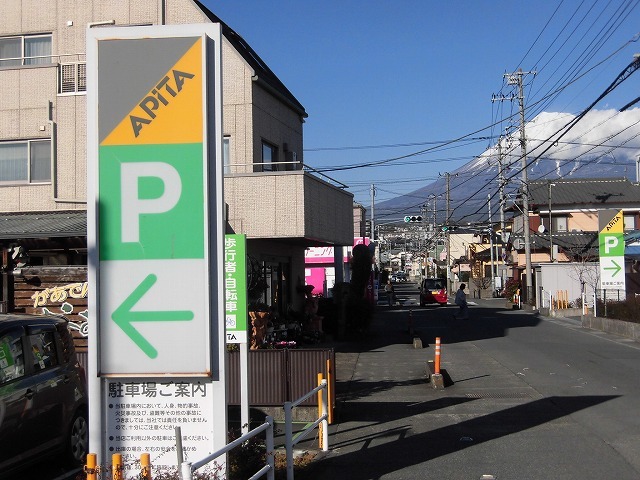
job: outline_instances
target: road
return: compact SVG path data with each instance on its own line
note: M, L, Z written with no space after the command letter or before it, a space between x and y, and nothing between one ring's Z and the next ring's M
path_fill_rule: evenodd
M317 463L304 478L397 479L477 479L481 478L549 480L621 479L632 480L640 477L640 344L617 337L582 329L576 320L549 319L530 312L507 310L502 299L470 300L470 321L455 321L451 318L457 307L417 306L417 285L408 283L395 285L403 307L378 307L370 335L358 348L346 346L337 353L338 422L331 431L331 452ZM442 365L448 387L438 391L425 381L424 362L432 358L435 336L442 339ZM408 331L409 324L422 342L423 349L413 349Z
M337 421L330 428L330 453L315 462L309 472L296 474L296 480L334 479L421 479L456 480L491 478L502 480L638 480L640 474L640 344L618 337L582 329L577 321L545 318L526 311L506 310L503 299L470 300L470 321L453 321L455 305L418 307L417 285L410 282L395 285L401 306L378 305L369 333L358 342L336 343ZM426 362L433 358L435 337L442 338L442 367L448 385L440 391L426 381ZM68 478L42 464L33 468L33 475L19 478L47 480ZM414 348L411 332L421 340L423 348Z

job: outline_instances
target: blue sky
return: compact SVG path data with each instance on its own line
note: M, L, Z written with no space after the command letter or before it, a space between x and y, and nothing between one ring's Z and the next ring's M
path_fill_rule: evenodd
M528 120L541 111L578 113L595 99L640 52L640 11L639 0L490 1L364 0L243 0L239 1L204 0L205 5L241 35L254 49L305 107L309 116L304 126L304 163L348 185L357 202L370 206L370 184L376 184L376 203L411 192L456 169L483 153L511 125L506 119L518 109L511 101L492 102L492 94L510 96L514 90L504 82L504 74L518 70L538 72L525 77L525 101ZM640 71L600 102L596 108L619 108L640 95ZM463 137L468 139L443 145L447 141Z

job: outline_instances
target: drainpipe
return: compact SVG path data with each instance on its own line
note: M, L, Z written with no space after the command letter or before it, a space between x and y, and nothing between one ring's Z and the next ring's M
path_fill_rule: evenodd
M54 202L59 203L81 204L85 204L87 203L86 199L64 199L58 197L57 172L57 125L53 119L53 103L49 100L49 117L48 122L50 130L50 143L51 171L52 193Z

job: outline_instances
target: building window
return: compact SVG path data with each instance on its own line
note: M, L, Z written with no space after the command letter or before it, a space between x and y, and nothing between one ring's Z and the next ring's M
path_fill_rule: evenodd
M562 216L560 217L552 217L552 232L567 232L567 217Z
M268 142L262 141L262 151L261 168L256 171L272 171L276 170L274 163L278 161L278 148Z
M31 140L29 141L0 143L0 184L35 183L46 183L51 181L51 144L50 140Z
M231 169L230 164L231 166L230 155L230 136L223 136L223 164L224 168L223 172L225 175L231 173Z
M624 217L624 231L631 231L636 229L636 216L632 214L625 214Z
M83 63L71 63L61 64L59 67L59 82L58 93L63 94L73 94L81 92L86 92L86 63L82 62Z
M52 38L50 34L45 35L20 36L6 37L0 37L0 67L45 64L52 64L51 54L52 46Z

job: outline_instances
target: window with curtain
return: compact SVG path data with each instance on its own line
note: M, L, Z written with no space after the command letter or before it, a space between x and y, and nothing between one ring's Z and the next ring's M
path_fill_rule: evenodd
M624 231L631 231L636 229L636 216L633 214L624 214Z
M7 66L33 65L42 64L51 64L52 60L51 56L52 50L52 38L50 34L44 35L21 36L5 37L0 37L0 67Z
M9 37L7 38L0 38L0 66L17 66L22 64L22 48L21 37Z
M29 140L31 141L12 142L0 143L0 184L35 183L46 183L51 181L51 144L50 140Z
M50 34L45 36L40 36L24 37L24 65L47 64L51 64L51 38Z

